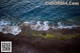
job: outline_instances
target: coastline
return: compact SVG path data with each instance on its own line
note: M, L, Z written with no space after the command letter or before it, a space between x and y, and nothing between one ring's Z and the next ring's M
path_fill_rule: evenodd
M80 47L80 29L79 31L80 28L76 28L71 30L67 29L65 30L64 28L63 30L59 29L51 31L53 29L51 29L47 31L39 31L31 30L31 29L27 27L25 29L25 25L22 29L23 29L21 33L15 36L11 34L6 34L0 33L0 41L12 41L13 45L13 52L11 53L17 53L17 52L21 53L25 52L24 53L28 52L27 53L29 52L34 53L65 53L65 52L69 53L73 53L74 51L74 53L79 52L79 47L80 49L79 45ZM58 37L61 33L62 36L72 34L76 36L75 38L67 39L62 39L62 40L54 38L42 38L38 36L36 37L37 36L32 36L33 33L39 34L43 34L44 35L48 33L52 33L55 34L53 33L57 34Z

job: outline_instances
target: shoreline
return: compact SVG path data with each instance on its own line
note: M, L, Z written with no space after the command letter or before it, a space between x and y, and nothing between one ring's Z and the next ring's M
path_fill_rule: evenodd
M80 25L64 25L63 23L59 22L58 21L57 26L52 25L54 26L48 25L50 24L46 21L42 23L44 24L41 24L41 21L39 21L35 24L29 23L30 22L25 22L18 26L12 26L4 25L0 26L0 32L5 33L3 34L8 34L9 33L15 35L19 34L20 32L24 31L24 27L27 31L27 29L33 31L40 31L44 32L42 31L46 32L50 31L50 32L54 31L55 33L55 31L64 30L64 31L67 30L71 30L72 32L73 28L76 33L75 29L76 30L80 31L77 29L79 28L80 30Z
M75 52L73 53L80 52L78 48L80 48L79 45L80 47L80 28L66 29L54 29L54 30L50 28L48 31L42 31L32 30L29 26L25 27L27 26L22 26L21 29L22 31L18 34L15 36L13 34L7 33L9 34L4 34L0 32L0 41L12 41L13 45L12 53L66 53L64 52L70 53L72 53Z

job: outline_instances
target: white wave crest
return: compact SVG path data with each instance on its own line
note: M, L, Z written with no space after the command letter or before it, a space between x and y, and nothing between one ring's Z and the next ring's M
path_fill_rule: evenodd
M21 32L21 28L20 30L19 26L0 26L0 32L5 33L3 34L8 34L9 33L15 35L19 34Z
M72 26L64 25L60 22L57 23L58 26L56 28L53 26L54 29L68 29L66 28L71 29L76 27L80 27L80 26L76 25L70 25Z
M29 26L31 24L28 22L24 22L19 26Z
M30 28L34 30L42 30L47 31L49 29L48 22L46 21L42 23L44 24L41 24L41 21L37 21L37 24L35 25L30 25Z
M51 28L54 29L71 29L75 27L80 27L79 25L74 25L70 26L64 25L60 22L57 23L58 26L56 28L53 24L52 28L50 25L49 27L49 22L48 21L40 22L42 21L37 21L36 24L32 24L32 22L25 22L23 23L19 26L2 26L4 25L0 26L0 32L5 33L3 34L8 34L9 33L15 35L19 34L21 31L22 31L20 26L24 26L22 27L27 26L29 26L32 30L45 31L46 31Z
M57 27L53 26L55 25L51 26L50 26L48 21L40 22L42 21L37 21L36 24L34 24L31 22L25 22L21 25L30 26L31 29L34 30L42 31L46 31L50 28L55 29L71 29L76 27L80 27L80 26L76 25L72 25L70 26L66 25L62 25L64 24L60 22L57 23Z

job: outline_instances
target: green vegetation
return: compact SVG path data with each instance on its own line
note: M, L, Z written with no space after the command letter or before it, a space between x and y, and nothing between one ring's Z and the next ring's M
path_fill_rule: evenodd
M71 34L67 35L59 35L47 33L45 35L41 33L33 33L32 36L36 38L37 37L49 39L53 38L52 39L64 40L71 39L77 37L77 36ZM20 35L25 38L26 37L30 36L27 34L29 33L23 32L21 32Z
M20 35L25 38L27 35L27 33L25 32L21 32Z
M52 38L61 40L65 40L75 38L77 36L71 35L61 35L51 34L47 33L46 35L41 34L37 34L33 33L33 36L37 37L38 36L41 38L46 38L47 39Z
M38 35L35 33L34 32L32 36L34 36L34 37Z
M45 38L58 38L58 36L54 34L46 34Z

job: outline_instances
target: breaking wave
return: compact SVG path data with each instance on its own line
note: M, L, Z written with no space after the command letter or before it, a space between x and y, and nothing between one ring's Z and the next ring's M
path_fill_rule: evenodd
M37 21L35 25L33 22L25 22L20 25L31 26L29 27L33 30L38 30L42 31L40 30L46 31L50 28L57 29L68 29L66 28L71 29L75 27L80 27L79 25L64 25L63 23L59 22L58 21L57 26L53 25L49 25L49 22L48 21L40 22L42 21Z
M8 34L9 33L15 35L19 34L21 31L22 31L20 26L23 26L23 28L25 24L26 27L30 27L32 30L45 31L49 30L50 28L55 29L71 29L76 27L80 27L79 25L65 25L61 22L59 22L58 21L57 26L53 25L49 25L49 22L48 21L40 22L42 21L32 22L24 22L21 24L17 26L12 26L8 25L11 23L4 21L1 22L0 20L0 32L5 33L3 34Z
M5 20L0 20L0 26L3 26L10 25L10 22Z
M9 33L15 35L19 34L21 31L20 27L18 26L0 26L0 32L5 33L3 34L8 34Z

